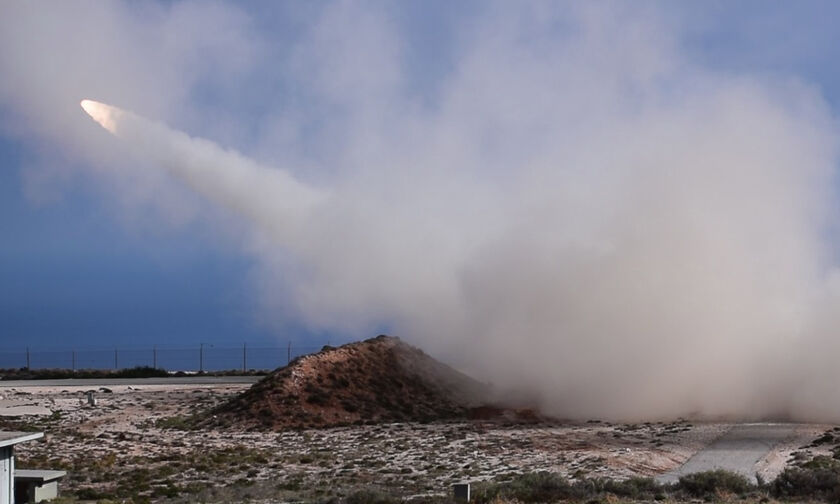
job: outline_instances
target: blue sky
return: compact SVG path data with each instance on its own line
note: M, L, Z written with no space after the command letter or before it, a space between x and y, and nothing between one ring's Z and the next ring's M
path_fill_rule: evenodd
M4 243L0 265L2 280L1 303L5 347L34 346L63 347L75 345L125 345L178 343L189 344L199 341L235 343L239 340L266 342L266 333L253 325L242 273L248 266L248 260L221 248L208 244L200 231L188 229L151 237L132 232L115 220L101 200L80 182L57 201L35 205L20 191L23 183L17 169L25 152L21 145L4 141L0 150L3 156L2 189L2 229L5 237L15 237Z
M88 97L125 107L240 152L269 166L302 165L299 177L316 185L343 175L329 162L347 153L335 150L336 128L357 111L331 94L338 93L313 64L334 57L331 29L349 40L365 39L371 24L402 43L398 56L373 54L384 49L376 38L349 48L343 58L359 57L341 85L371 87L353 106L382 98L378 76L390 71L377 58L397 58L405 94L434 108L453 75L463 70L463 37L470 37L478 20L494 9L483 2L444 2L364 2L341 7L331 3L275 2L198 4L178 1L158 4L122 2L67 2L59 9L39 9L24 2L5 2L0 9L0 79L7 82L0 87L0 348L190 345L205 341L219 345L281 344L288 340L320 343L373 335L400 322L402 314L372 308L345 328L336 320L353 310L338 309L327 321L311 315L318 305L285 311L291 293L267 294L262 272L265 261L247 242L235 220L181 187L158 198L157 185L102 171L122 156L78 109L78 99ZM840 34L833 23L840 12L837 2L753 2L643 3L637 16L656 19L650 26L668 32L682 60L710 71L782 81L801 80L825 100L833 116L840 105L840 72L836 63ZM102 50L91 57L123 62L117 67L90 66L63 74L58 59L89 58L82 50L93 45ZM296 276L294 260L269 278L273 284ZM126 171L147 169L143 160L126 160ZM39 92L50 96L43 108L33 110ZM57 28L68 13L78 29ZM54 122L48 106L67 103ZM627 4L604 4L606 10L629 11ZM294 144L293 156L282 150Z

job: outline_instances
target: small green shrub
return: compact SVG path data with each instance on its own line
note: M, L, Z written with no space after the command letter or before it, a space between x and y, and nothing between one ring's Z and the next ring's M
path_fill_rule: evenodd
M485 485L478 485L475 498L477 503L481 504L489 502L497 498L514 499L525 503L552 502L573 497L577 492L573 491L572 485L563 477L555 473L545 472L536 472L516 475L511 482Z
M302 483L301 479L291 478L281 482L276 485L276 490L281 490L296 491L302 489Z
M830 471L840 472L840 461L828 456L819 455L806 462L801 465L802 468L814 470L821 469L832 470Z
M819 456L806 463L801 467L786 468L773 482L771 486L771 492L775 497L784 498L803 497L836 501L840 498L840 462L825 456Z
M80 500L96 500L108 498L111 495L109 494L93 488L81 488L75 491L75 497Z
M380 492L372 490L365 489L354 492L346 497L344 500L344 504L395 504L401 501L396 498Z
M722 493L744 494L753 487L745 477L739 474L729 471L718 469L719 470L705 471L687 475L680 477L676 487L694 497L714 497Z
M322 391L318 391L310 394L307 398L307 402L311 404L322 406L328 403L329 397Z
M118 378L136 378L159 377L168 377L169 373L165 370L148 366L138 366L132 368L122 369L113 373L112 376Z
M155 487L152 491L152 497L163 497L172 498L177 497L180 493L180 489L176 486L170 483L162 486Z
M607 480L603 486L603 490L619 497L623 497L637 500L641 499L648 500L656 498L656 496L663 494L663 486L651 478L635 477L622 481Z
M814 440L811 444L812 448L813 447L819 446L825 444L832 443L836 440L834 436L831 432L826 432L821 436Z
M197 428L196 422L193 417L173 416L174 417L169 417L157 419L154 424L156 428L166 430L170 429L175 430L193 430Z

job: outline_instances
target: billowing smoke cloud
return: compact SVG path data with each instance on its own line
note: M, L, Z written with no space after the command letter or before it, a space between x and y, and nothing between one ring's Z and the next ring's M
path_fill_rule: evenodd
M254 225L248 250L261 259L257 283L267 313L314 327L360 335L378 324L463 366L469 371L562 416L634 419L685 415L840 420L840 394L834 384L840 377L833 360L840 343L833 331L840 319L840 280L834 268L835 173L838 159L837 126L818 93L798 80L733 74L702 67L683 54L678 36L653 13L588 3L559 13L550 8L493 9L472 19L453 44L446 72L417 86L410 48L388 15L339 3L326 8L285 61L298 94L262 123L251 149L274 167L124 112L112 128L134 156L167 168L190 187ZM116 100L115 104L157 117L155 113Z

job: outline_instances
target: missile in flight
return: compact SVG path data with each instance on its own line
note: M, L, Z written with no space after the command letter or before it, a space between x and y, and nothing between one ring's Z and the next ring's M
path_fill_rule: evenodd
M328 193L300 181L287 171L265 166L235 151L222 148L210 140L191 137L187 134L123 109L86 98L80 104L83 110L103 128L124 142L132 152L163 167L200 194L274 232L286 233L294 231L312 211L327 199Z

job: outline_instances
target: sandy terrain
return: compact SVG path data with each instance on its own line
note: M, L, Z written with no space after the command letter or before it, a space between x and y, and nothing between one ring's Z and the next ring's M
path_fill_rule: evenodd
M161 499L190 501L198 493L204 498L229 498L233 490L240 499L314 492L374 485L405 495L446 493L453 482L485 480L514 472L548 470L571 476L654 476L676 469L699 450L711 444L731 428L731 424L675 422L628 425L607 423L511 425L487 422L433 423L402 423L309 430L292 430L274 433L224 430L180 430L180 416L215 405L247 388L247 384L113 386L103 393L97 386L3 388L0 415L27 413L18 417L2 417L3 429L38 428L48 433L43 442L29 442L18 447L19 467L69 470L69 475L63 487L87 495L151 495ZM782 469L792 454L826 430L826 426L799 426L796 436L787 437L757 463L763 476L769 478ZM96 390L97 406L88 406L84 396L86 390Z

